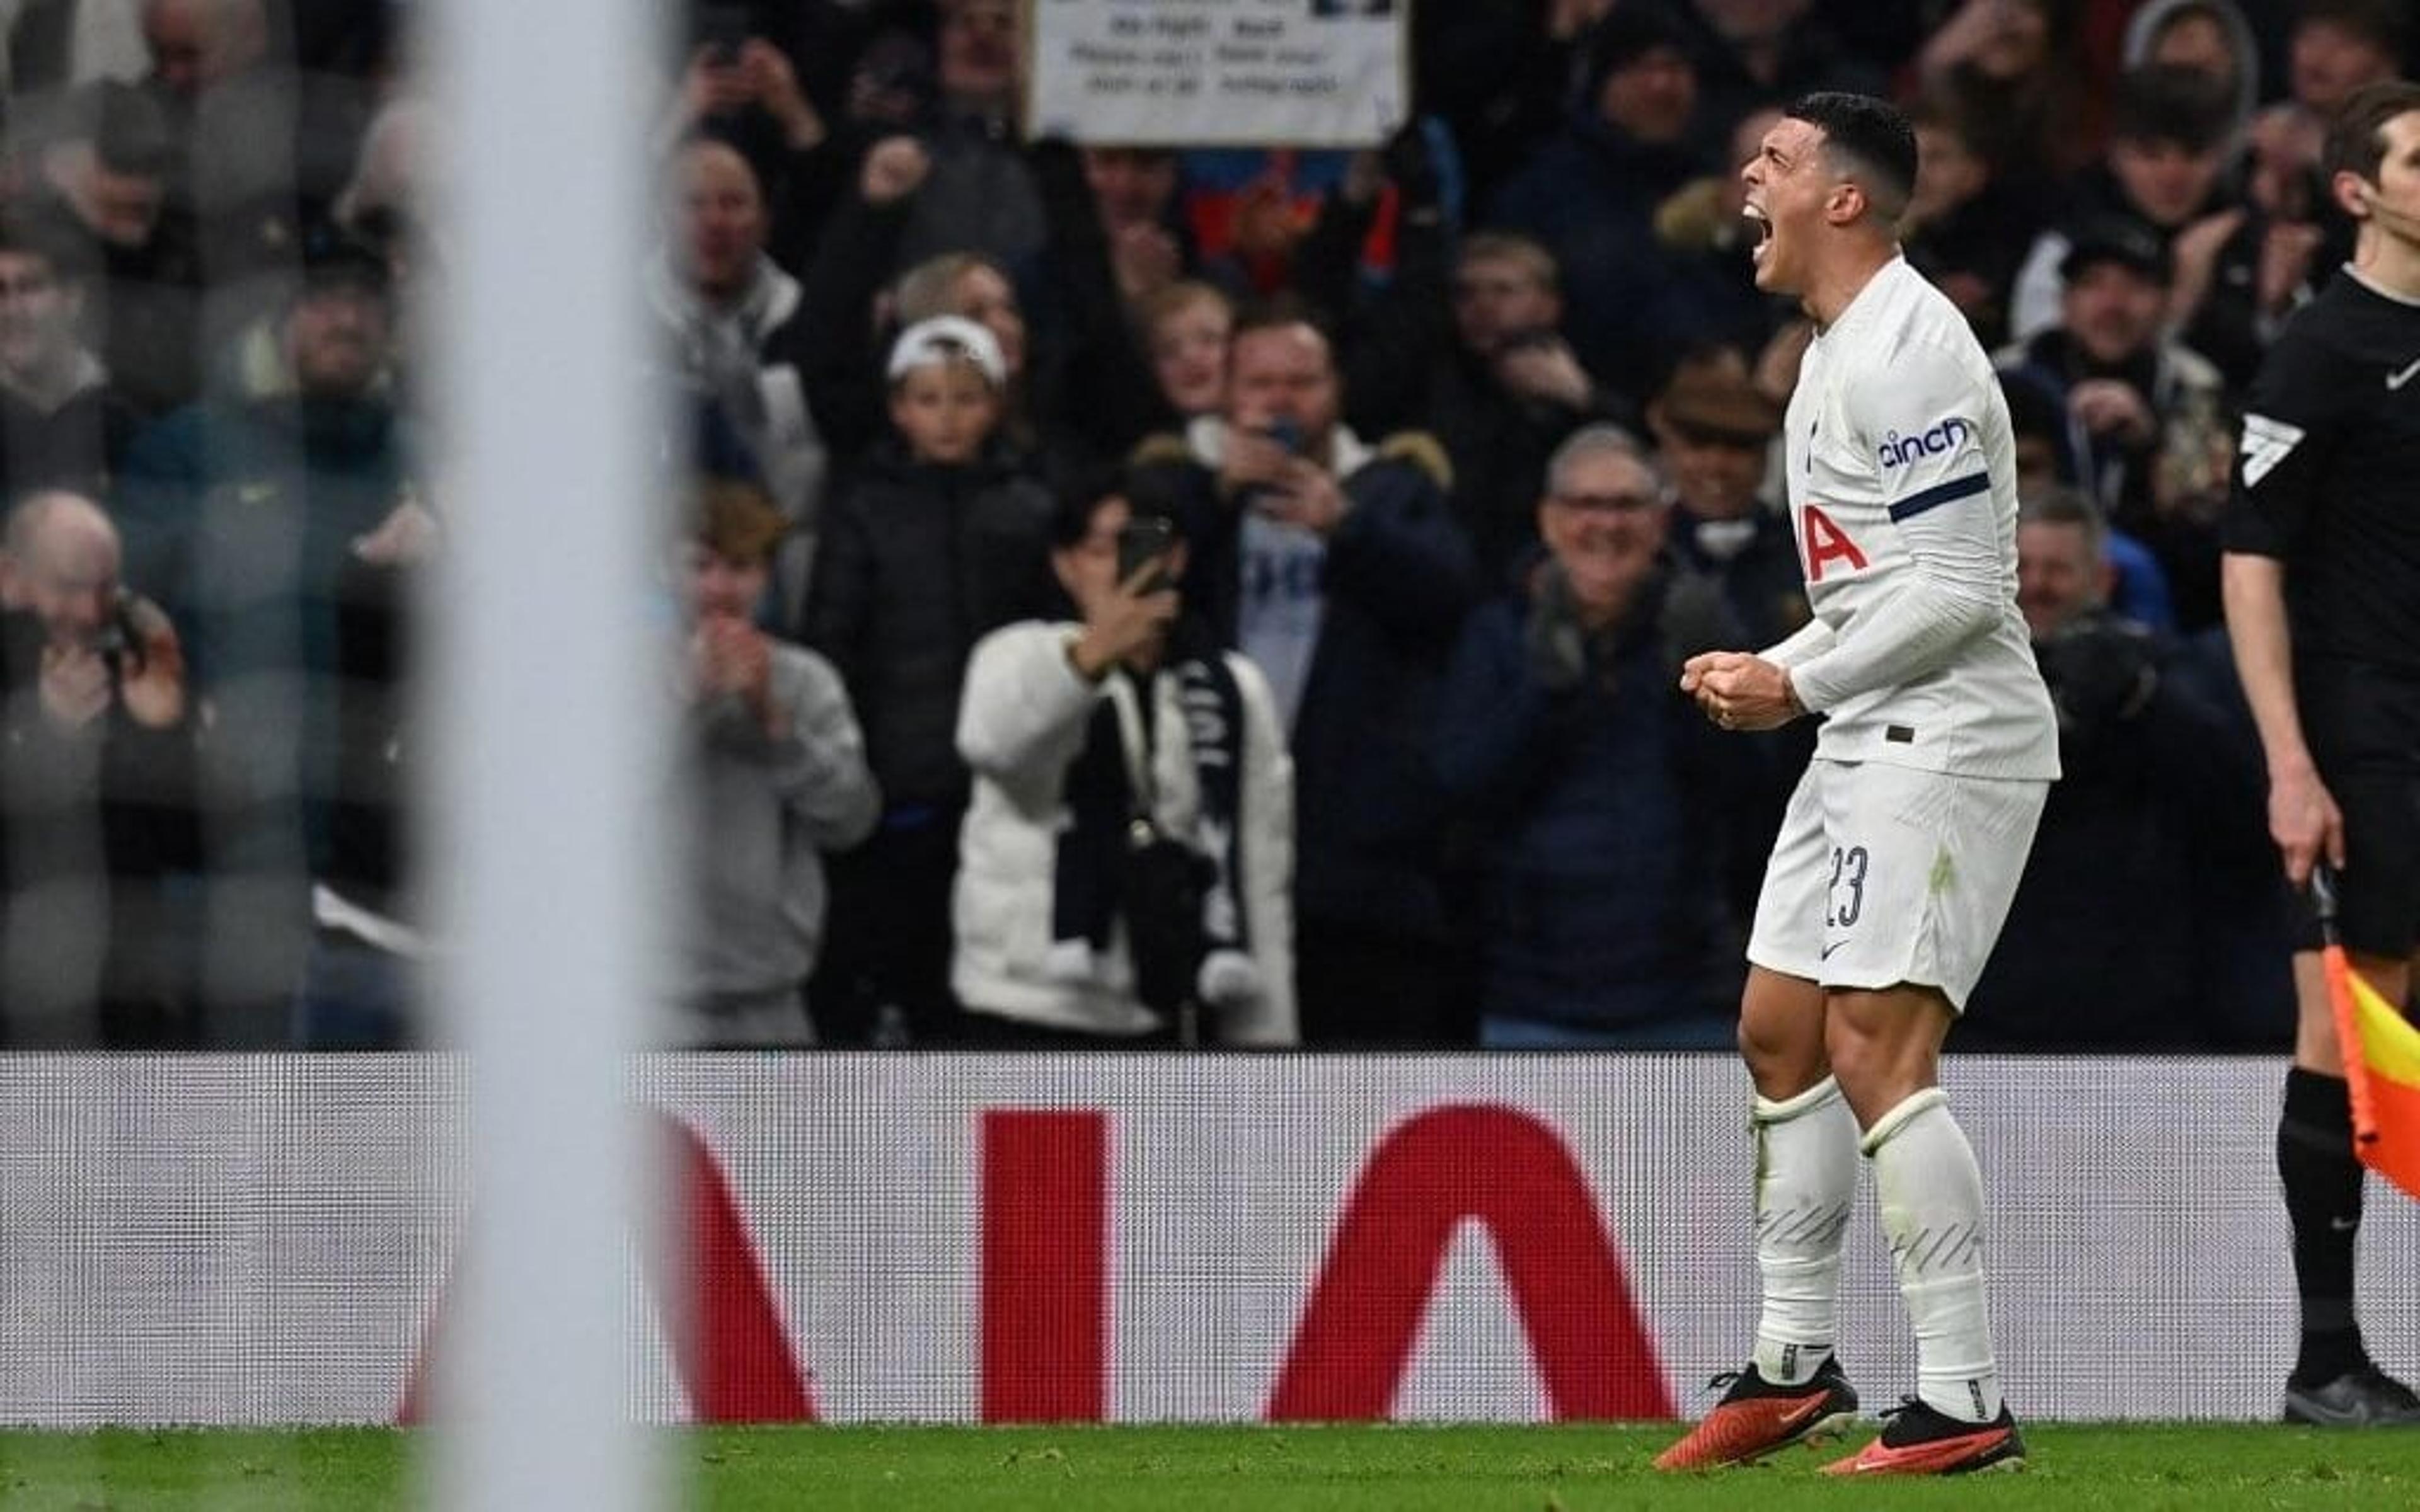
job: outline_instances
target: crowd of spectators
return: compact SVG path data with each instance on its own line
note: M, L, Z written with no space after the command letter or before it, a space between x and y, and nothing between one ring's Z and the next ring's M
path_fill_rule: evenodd
M2060 713L2064 780L1962 1041L2022 1050L2278 1046L2291 1025L2280 885L2261 816L2261 771L2218 626L2217 535L2242 398L2269 340L2348 251L2319 165L2330 112L2420 44L2399 0L1406 0L1412 118L1370 150L1158 148L1028 140L1018 121L1030 9L1012 0L760 0L678 7L682 49L646 110L665 185L660 236L636 282L662 334L664 602L688 834L678 1040L696 1046L1297 1043L1317 1047L1706 1047L1727 1043L1746 906L1810 732L1712 739L1674 684L1693 651L1776 640L1807 616L1773 445L1808 326L1752 285L1736 170L1788 100L1819 86L1895 97L1916 122L1923 164L1902 243L1994 350L2020 442L2022 601ZM23 0L0 6L0 483L10 503L1 552L0 1041L10 1046L380 1047L427 1042L414 833L416 577L445 545L406 315L444 283L444 237L424 221L437 118L407 64L399 8L371 0Z

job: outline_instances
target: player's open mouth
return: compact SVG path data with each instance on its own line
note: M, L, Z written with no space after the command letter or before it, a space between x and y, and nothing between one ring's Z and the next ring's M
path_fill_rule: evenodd
M1770 246L1773 227L1768 218L1760 207L1751 203L1745 206L1742 215L1752 230L1751 257L1753 262L1761 263Z

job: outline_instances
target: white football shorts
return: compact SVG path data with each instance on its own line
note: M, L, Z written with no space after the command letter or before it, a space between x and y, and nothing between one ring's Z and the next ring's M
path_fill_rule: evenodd
M1746 956L1755 964L1832 987L1879 989L1904 982L1938 987L1961 1011L1990 955L2017 890L2048 794L2047 781L1965 777L1877 764L1814 760L1793 792L1764 877Z

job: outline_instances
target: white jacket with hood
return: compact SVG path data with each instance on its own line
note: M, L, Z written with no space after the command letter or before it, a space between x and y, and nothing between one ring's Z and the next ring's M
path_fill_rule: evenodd
M954 905L953 989L967 1010L1052 1028L1111 1037L1134 1037L1165 1028L1161 1016L1137 1000L1122 928L1086 970L1072 972L1054 954L1053 921L1058 840L1068 820L1064 788L1102 698L1118 702L1135 791L1153 795L1152 813L1163 834L1194 836L1200 791L1175 677L1153 678L1151 771L1140 773L1142 713L1129 679L1112 674L1095 686L1077 674L1065 653L1078 625L1027 621L994 631L976 646L970 663L956 734L957 747L974 774L972 796L962 828ZM1236 1045L1282 1046L1298 1042L1293 975L1293 768L1266 682L1250 661L1227 654L1243 714L1238 847L1251 990L1203 1011L1203 1037ZM1233 975L1223 986L1207 982L1217 996L1240 984Z

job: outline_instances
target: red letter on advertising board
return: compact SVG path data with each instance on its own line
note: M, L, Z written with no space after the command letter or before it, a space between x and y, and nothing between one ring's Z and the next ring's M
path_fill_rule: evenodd
M684 1200L687 1287L659 1288L659 1295L676 1299L664 1310L696 1420L703 1423L758 1423L814 1421L815 1409L783 1319L723 1172L700 1136L680 1122L666 1117L660 1123L675 1144L676 1176ZM426 1420L429 1409L425 1373L449 1308L442 1296L398 1407L397 1421L409 1425Z
M982 1117L981 1414L985 1422L1100 1421L1106 1396L1107 1118L1096 1110L987 1112Z
M1444 1106L1412 1119L1384 1138L1350 1196L1269 1401L1265 1416L1274 1421L1380 1419L1388 1416L1454 1231L1465 1220L1477 1221L1491 1236L1557 1419L1644 1419L1674 1416L1660 1365L1630 1297L1622 1269L1575 1164L1555 1133L1526 1114L1497 1106Z

